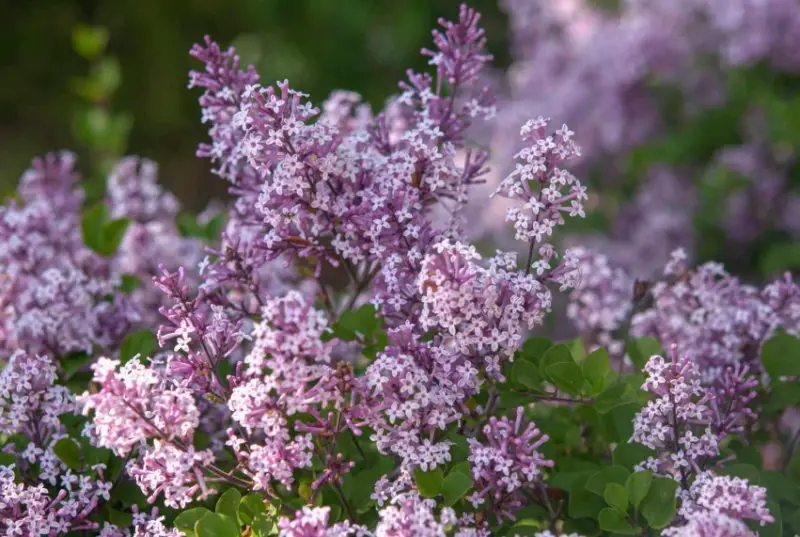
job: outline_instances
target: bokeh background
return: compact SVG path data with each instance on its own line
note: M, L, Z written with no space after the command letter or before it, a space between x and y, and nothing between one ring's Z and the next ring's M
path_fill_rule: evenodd
M191 45L208 33L222 44L235 44L244 61L254 63L266 82L287 78L319 103L332 89L351 89L359 92L377 108L394 92L407 67L422 69L425 63L418 50L431 44L430 32L439 16L456 17L459 0L160 0L4 0L0 22L0 114L0 186L5 193L12 189L34 155L62 147L77 151L85 163L87 148L76 142L75 117L85 105L85 100L75 89L75 81L91 70L91 62L73 50L73 32L81 23L108 29L108 43L104 54L117 58L119 65L119 87L107 104L114 113L129 113L132 120L126 152L147 157L159 162L161 181L176 193L188 209L201 210L208 200L225 195L225 184L210 174L208 162L194 158L195 146L206 139L206 127L199 122L198 90L187 90L188 71L199 66L187 55ZM483 13L491 47L500 69L509 64L507 17L494 0L479 0L471 3Z
M597 249L639 278L657 278L674 247L684 246L695 263L715 259L746 279L759 281L800 267L800 0L470 0L469 4L481 12L495 62L488 76L497 86L500 112L494 124L475 134L491 144L495 182L512 162L521 123L540 114L570 125L584 151L584 160L569 167L590 187L589 217L567 231L567 240ZM198 67L187 51L207 33L221 43L235 45L244 62L255 64L265 84L286 78L318 104L334 89L356 90L377 109L394 93L407 68L426 69L419 49L428 45L438 17L456 18L460 0L6 0L0 11L0 194L10 194L32 156L64 147L77 152L90 184L102 186L105 173L122 153L154 159L160 166L160 181L179 197L188 211L201 211L211 199L225 198L225 183L211 175L209 162L194 157L196 145L207 138L197 102L200 91L187 89L188 70ZM474 241L490 237L491 244L507 248L507 229L501 212L493 209L469 215Z

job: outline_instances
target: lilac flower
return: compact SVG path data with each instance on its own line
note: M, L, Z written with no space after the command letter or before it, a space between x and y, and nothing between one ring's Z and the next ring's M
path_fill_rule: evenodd
M520 348L525 333L541 323L544 316L551 306L551 293L543 283L550 280L559 281L563 288L573 285L575 272L572 257L568 257L563 264L551 269L549 262L553 255L552 250L543 249L544 256L534 264L536 275L517 272L515 254L499 254L486 269L476 263L481 259L473 247L442 240L423 261L417 284L423 305L419 322L424 329L436 329L449 338L457 351L471 358L475 367L486 370L490 376L500 379L503 361L513 360L514 352Z
M75 410L74 398L65 387L55 384L57 377L56 368L49 358L42 356L33 356L19 349L10 358L0 374L0 434L11 435L22 433L34 440L34 444L40 448L48 446L53 435L63 432L59 419L59 415L71 413Z
M746 479L727 476L716 476L707 471L697 476L688 491L684 491L681 495L682 502L680 514L688 519L702 512L719 513L736 520L754 520L759 522L762 526L775 521L767 506L766 488L750 485Z
M663 530L662 533L665 537L756 537L757 533L750 530L744 523L740 521L717 512L700 511L689 516L685 525L681 526L674 526Z
M279 537L346 537L350 536L365 537L371 535L365 528L345 522L339 523L329 526L328 518L331 510L327 507L305 507L298 511L293 519L283 517L278 521Z
M116 290L119 283L118 276L113 274L108 262L84 246L80 229L80 211L83 195L77 184L77 174L73 171L74 158L68 152L34 161L34 167L23 176L19 187L24 206L13 202L0 208L0 264L3 268L3 275L0 279L0 306L3 310L0 346L7 356L19 347L34 353L50 353L58 357L79 351L90 351L93 346L110 346L133 323L138 320L138 315ZM111 295L112 301L104 300Z
M469 455L476 492L468 498L476 507L487 501L491 501L492 509L499 520L506 517L513 518L513 512L523 506L526 500L522 493L523 489L534 489L541 481L544 468L551 468L555 462L544 457L538 450L550 437L543 435L533 422L525 422L523 408L518 406L514 422L505 417L498 419L492 415L482 431L486 439L485 443L474 438L468 438L470 449Z
M634 336L653 335L666 346L676 345L680 352L698 364L707 383L722 375L726 367L738 364L746 365L756 371L760 369L760 347L774 332L776 328L783 328L791 332L797 331L798 287L789 279L771 284L763 290L741 283L729 274L718 263L705 263L692 272L687 266L684 253L678 249L664 272L672 281L658 282L652 288L653 306L633 317L631 330Z
M155 285L172 304L168 307L162 307L159 312L169 322L158 327L158 342L163 348L170 341L174 341L173 352L169 356L167 366L169 373L177 379L187 380L190 387L195 390L214 394L218 397L225 397L227 388L222 385L214 368L237 350L243 338L241 312L232 312L221 305L212 303L201 290L195 297L191 296L184 268L180 266L174 273L161 266L161 275L153 280Z
M674 351L669 361L659 356L650 357L644 369L647 377L642 387L644 391L652 393L658 398L650 401L634 418L634 431L630 441L639 443L659 452L663 458L659 460L649 460L644 464L651 470L665 472L673 469L683 476L692 471L699 471L704 461L719 455L719 438L711 428L712 414L709 403L713 396L705 391L701 385L698 366L687 358L678 358Z
M450 442L437 441L432 437L437 430L444 431L449 424L458 422L468 411L466 400L477 393L480 382L479 372L467 357L442 347L421 341L409 323L389 331L389 345L367 369L364 379L372 410L369 421L375 432L373 439L381 451L398 455L408 468L431 469L450 460Z
M539 244L552 234L556 226L564 224L564 215L585 217L582 201L587 199L586 190L577 179L558 165L580 155L580 150L572 139L573 133L564 125L553 135L547 135L548 120L541 117L526 122L519 133L528 145L514 156L519 161L516 169L501 182L495 193L525 202L522 208L509 208L505 219L514 222L517 240Z
M202 242L196 239L182 237L177 228L175 221L180 206L176 198L169 192L165 192L157 182L157 165L149 160L128 157L121 160L110 173L107 183L107 201L111 218L126 218L130 220L126 233L113 260L114 271L138 277L143 282L131 294L131 298L142 316L142 323L148 327L156 326L159 320L158 310L165 302L164 297L152 283L152 278L158 276L162 265L169 270L174 270L181 266L195 267L203 256ZM198 278L194 270L189 273L194 281Z
M203 499L213 492L206 487L203 472L205 467L213 463L215 457L210 450L197 450L191 446L184 448L162 440L155 440L152 446L144 447L138 459L131 461L128 465L127 471L144 493L149 494L148 503L154 503L159 495L163 494L164 505L175 508L183 508L196 499Z
M433 510L436 505L436 501L423 499L417 493L407 493L394 498L392 504L385 507L379 513L380 519L377 525L375 533L375 537L445 537L445 529L448 524L452 524L456 518L452 509L444 508L438 520Z
M96 524L86 519L88 514L96 507L98 498L87 494L83 488L76 494L70 494L67 489L61 490L54 499L50 497L46 488L41 484L19 484L15 482L13 467L0 466L0 531L4 536L65 534L71 531L96 528Z
M101 357L92 367L94 374L94 382L101 384L98 393L86 393L79 398L84 414L93 413L94 434L99 445L110 449L121 456L125 456L141 442L150 439L191 443L192 436L199 423L199 413L191 393L187 388L177 385L171 385L163 373L151 367L147 367L137 359L133 359L122 366L119 361Z
M239 59L232 47L224 52L217 43L206 37L204 46L197 44L193 46L190 54L205 64L205 71L191 71L189 87L200 87L206 89L199 102L202 108L202 121L212 123L209 132L212 144L202 144L198 150L198 156L210 159L218 165L217 173L235 184L244 180L241 174L249 173L244 170L246 163L240 147L242 136L241 130L233 124L233 117L239 110L243 91L249 86L256 83L259 78L253 67L249 65L246 70L240 70Z
M567 316L588 342L591 350L604 346L612 356L620 357L625 353L624 342L615 337L615 332L623 327L630 316L633 306L633 293L634 283L626 271L611 264L607 256L585 248L575 248L574 251L580 271L579 283L570 295Z

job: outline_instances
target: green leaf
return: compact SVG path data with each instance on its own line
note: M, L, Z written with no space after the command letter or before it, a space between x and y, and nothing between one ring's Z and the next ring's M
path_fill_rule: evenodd
M211 511L203 507L195 507L182 512L176 516L173 523L174 527L181 531L185 534L190 537L194 536L195 524L207 514L211 514Z
M81 221L82 236L85 245L97 253L103 248L103 240L104 228L107 218L107 210L104 204L99 203L84 211Z
M444 478L441 468L437 468L430 471L423 471L419 468L415 469L414 474L415 482L421 495L426 498L435 498L442 490L442 486Z
M262 515L260 515L253 520L251 527L253 537L268 537L266 536L277 534L277 528L273 521Z
M615 483L624 485L630 473L627 469L621 466L610 466L602 469L591 476L585 485L587 490L596 494L601 497L604 497L606 486L610 483Z
M760 485L766 487L768 492L768 497L777 501L786 501L796 505L800 506L800 484L793 480L787 475L783 473L775 471L766 471L761 473Z
M120 289L123 293L127 294L131 294L134 290L140 286L142 282L135 276L128 274L124 274L121 278L121 282Z
M93 77L104 90L105 95L111 95L118 89L121 81L121 74L119 62L116 58L110 57L106 57L97 65L96 69L93 73Z
M239 526L234 518L218 513L208 513L195 523L195 533L197 537L239 537Z
M630 502L637 509L648 493L653 479L651 472L647 471L640 471L630 475L626 481L625 487L627 491Z
M132 524L133 516L131 513L127 513L110 507L108 507L108 521L120 528L127 528Z
M636 401L636 391L628 384L622 381L619 381L611 385L596 398L593 408L600 414L606 414L617 407L629 404Z
M268 537L266 536L277 534L277 528L273 521L262 515L258 515L253 521L251 527L253 537Z
M581 366L582 368L583 377L588 381L591 387L591 395L595 395L601 393L607 385L607 380L609 375L612 370L607 350L604 348L599 348L586 357Z
M627 442L617 445L612 455L612 461L614 465L623 466L631 470L638 464L650 457L655 455L654 451L638 443L630 443Z
M64 437L56 443L53 449L54 454L66 465L73 470L78 470L83 466L81 458L79 445L69 437Z
M571 395L575 396L580 394L583 386L583 376L580 367L574 363L566 362L561 362L550 365L546 368L546 373L548 377L557 388Z
M452 471L444 480L442 484L442 493L446 506L452 506L464 496L471 488L473 484L469 475L458 471Z
M241 498L242 500L241 494L236 488L230 488L219 497L216 503L215 510L216 513L228 516L235 520L237 520Z
M112 221L108 221L107 209L103 203L99 203L83 212L81 224L83 240L87 247L96 252L104 256L108 257L112 256L117 249L127 229L129 222L127 219L117 219Z
M761 474L758 468L749 464L732 464L724 468L722 472L726 475L747 479L750 485L760 485L760 480Z
M762 363L765 370L771 378L776 379L783 376L800 376L800 340L785 333L780 333L769 340L764 344L762 352Z
M120 348L120 360L125 363L137 355L143 360L152 356L154 352L158 349L158 343L157 339L149 329L142 329L131 333L123 341Z
M606 485L603 496L607 504L623 513L627 512L628 502L628 493L625 486L615 483L610 483Z
M93 27L83 24L79 24L73 29L72 36L72 45L74 51L87 60L93 60L103 53L109 38L108 30L102 27Z
M664 352L660 343L651 335L631 340L628 345L627 351L629 356L639 370L642 370L651 356L656 355L664 356Z
M548 349L541 358L540 363L540 371L542 375L546 375L547 368L552 365L558 363L574 363L572 355L568 346L563 344L557 344Z
M640 532L640 528L634 527L623 513L612 508L605 508L599 512L598 520L600 527L602 530L614 533L628 535L633 535Z
M656 529L661 529L669 525L672 521L675 515L676 507L676 498L675 494L679 484L672 478L653 478L648 495L643 500L640 511L648 522L650 526Z
M512 367L509 378L513 382L530 389L536 389L540 387L542 379L536 366L532 363L525 359L516 359Z
M266 509L263 496L256 493L252 493L242 497L238 510L238 517L241 522L246 525L250 525L255 517L266 513Z
M61 360L61 364L66 378L69 379L91 360L91 356L84 352L77 352L69 355Z
M519 353L524 358L537 365L547 351L553 345L552 341L547 338L541 337L532 337L525 341L522 348Z
M103 233L103 238L102 249L100 253L107 257L113 256L113 255L117 250L124 236L130 222L128 219L123 218L110 221L104 228Z
M592 473L584 473L571 480L569 493L568 508L569 515L574 518L596 518L598 514L605 506L604 500L599 496L586 489L586 485Z

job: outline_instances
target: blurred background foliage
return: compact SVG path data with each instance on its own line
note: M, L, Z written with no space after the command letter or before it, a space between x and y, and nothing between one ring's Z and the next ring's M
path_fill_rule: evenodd
M199 122L198 90L187 90L188 71L199 66L187 55L191 45L209 34L222 44L234 44L245 62L254 63L266 84L285 77L319 103L333 88L358 90L375 108L394 92L408 67L425 68L418 49L431 44L430 32L439 16L455 17L460 0L160 0L4 0L0 25L3 60L0 64L0 190L10 192L34 155L67 147L80 153L82 170L103 170L103 157L121 153L141 155L159 162L161 181L180 197L188 209L199 210L211 199L225 194L225 183L210 176L208 162L193 157L197 143L206 139L206 126ZM478 0L470 3L484 14L484 22L499 69L508 65L507 22L495 0ZM92 40L107 40L107 45L93 55ZM93 133L107 140L99 144L92 141ZM105 29L95 36L89 28Z

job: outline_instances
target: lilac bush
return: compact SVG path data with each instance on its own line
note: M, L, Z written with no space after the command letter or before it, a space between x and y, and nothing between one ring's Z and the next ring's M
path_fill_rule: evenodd
M337 91L318 108L286 81L262 86L254 69L209 38L190 52L204 67L190 74L190 87L202 88L200 103L211 141L197 150L230 185L230 206L186 221L174 196L157 184L155 163L126 156L110 170L103 199L87 206L70 154L52 154L36 161L20 182L18 196L0 209L3 321L0 330L0 535L189 537L435 537L647 535L702 536L791 535L800 530L800 461L796 417L800 399L800 291L791 274L762 286L745 284L712 261L692 269L683 250L675 250L658 279L639 280L634 267L595 247L565 248L559 232L592 212L594 194L574 172L586 156L569 127L537 116L518 124L520 145L492 196L506 198L506 219L523 253L485 249L469 240L461 218L488 172L489 151L473 145L467 133L498 112L485 70L491 59L477 12L463 5L456 21L441 21L428 51L431 73L409 72L397 95L375 112L353 92ZM660 215L675 232L651 248L659 252L682 241L684 229L668 207ZM556 311L563 306L580 337L554 342Z

